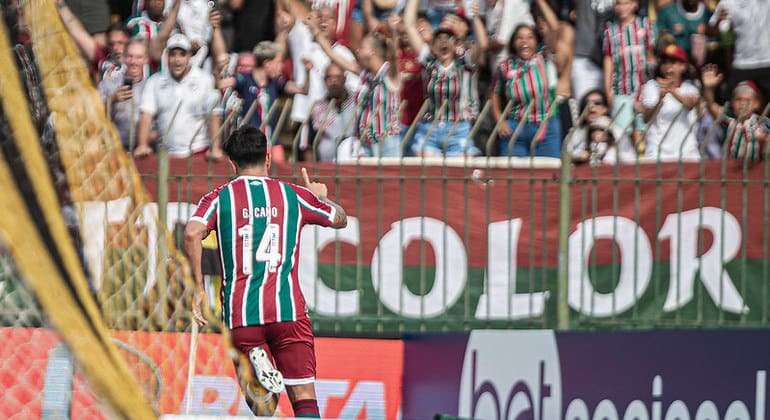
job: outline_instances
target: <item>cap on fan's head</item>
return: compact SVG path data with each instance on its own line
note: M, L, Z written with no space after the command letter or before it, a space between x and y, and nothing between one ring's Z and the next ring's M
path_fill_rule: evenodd
M439 35L444 34L448 35L451 38L456 38L457 36L454 31L450 28L445 26L440 26L435 29L433 35L435 40Z
M688 56L684 49L680 46L675 44L670 44L663 49L661 56L666 59L687 63L689 62Z
M745 80L747 81L742 81L736 85L734 89L734 93L743 92L749 92L754 95L755 98L761 98L761 92L757 84L752 80Z
M166 48L169 52L174 49L180 49L186 52L190 52L192 48L192 44L188 37L182 34L173 34L169 39L166 44Z

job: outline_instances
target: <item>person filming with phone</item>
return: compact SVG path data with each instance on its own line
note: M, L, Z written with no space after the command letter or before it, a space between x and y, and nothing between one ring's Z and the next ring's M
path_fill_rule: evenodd
M146 41L136 38L128 43L125 54L125 65L122 71L117 70L107 74L99 84L98 89L106 105L109 114L119 134L123 145L127 151L131 151L136 145L137 126L139 119L139 106L147 77L149 72L148 66L149 58Z

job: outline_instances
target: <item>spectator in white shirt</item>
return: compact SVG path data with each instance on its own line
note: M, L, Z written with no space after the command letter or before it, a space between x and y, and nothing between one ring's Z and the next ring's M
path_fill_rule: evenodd
M139 158L153 153L150 143L150 131L154 120L156 120L163 146L167 147L171 157L182 157L208 150L208 157L219 160L223 156L218 136L220 122L219 95L212 76L191 65L192 42L185 35L175 34L169 40L166 48L168 57L168 70L154 75L147 82L140 107L141 113L138 134L138 145L133 154Z
M695 108L700 102L700 91L687 77L689 70L688 58L683 48L672 43L662 51L658 60L660 64L657 77L645 83L642 89L640 99L645 120L649 125L646 138L645 157L654 160L668 161L689 160L700 160L700 154L696 134L697 112Z
M731 29L735 32L735 46L731 72L728 78L728 88L731 92L741 81L753 80L759 87L764 97L765 101L770 100L770 2L766 0L721 0L709 22L712 27L718 27L722 32Z
M311 111L311 125L314 140L318 136L318 142L314 145L315 159L322 162L333 162L339 159L353 158L353 153L345 153L356 142L351 140L355 135L355 97L345 87L345 81L344 70L339 66L333 63L326 67L325 84L328 92L326 97L314 104Z
M122 144L129 152L135 145L136 128L139 120L139 107L149 70L148 65L149 59L146 41L141 39L136 39L129 42L126 48L124 56L125 66L125 71L114 71L99 83L98 90L105 101L111 118L120 136Z
M309 75L308 95L295 95L291 115L291 121L302 123L308 120L312 104L326 96L326 89L324 79L326 68L331 61L320 46L315 42L311 33L307 26L303 21L310 16L310 12L295 0L284 0L283 6L296 19L288 35L288 43L291 54L294 74L293 79L299 85L304 85L306 76L302 59L307 58L312 63L313 67ZM322 6L314 11L316 22L320 30L332 44L332 48L335 53L349 61L356 61L353 53L346 47L336 41L337 13L333 7ZM346 88L353 93L359 89L359 76L346 71Z

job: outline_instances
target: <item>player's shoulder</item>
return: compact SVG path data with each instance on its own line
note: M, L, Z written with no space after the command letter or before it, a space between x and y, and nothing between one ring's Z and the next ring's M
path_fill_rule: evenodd
M300 185L295 184L291 182L285 181L278 181L283 185L284 185L288 188L293 191L297 198L303 200L307 200L315 197L315 194L305 187Z
M218 197L221 192L231 184L234 180L233 180L223 183L210 191L208 193L204 194L203 198L213 198L211 199Z
M306 189L306 188L288 181L274 179L272 180L279 183L279 185L280 185L290 189L294 191L294 192L303 191L310 191Z

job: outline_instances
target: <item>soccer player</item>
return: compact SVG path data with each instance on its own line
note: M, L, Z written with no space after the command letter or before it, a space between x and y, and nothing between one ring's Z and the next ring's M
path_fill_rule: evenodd
M304 225L311 224L340 229L347 225L347 217L342 207L327 198L327 189L324 184L311 182L303 167L304 187L268 178L272 158L267 153L269 146L265 135L256 128L247 127L235 131L224 144L224 152L236 170L237 178L204 195L186 228L185 248L190 259L196 284L196 294L193 305L193 316L200 326L206 323L203 311L205 296L201 266L202 241L212 230L216 230L222 264L222 289L221 296L223 321L230 331L233 346L248 355L260 384L275 395L279 394L285 385L296 417L320 417L314 386L316 364L312 328L298 278L300 235ZM273 356L277 369L273 367L268 353ZM254 413L260 416L273 413Z

